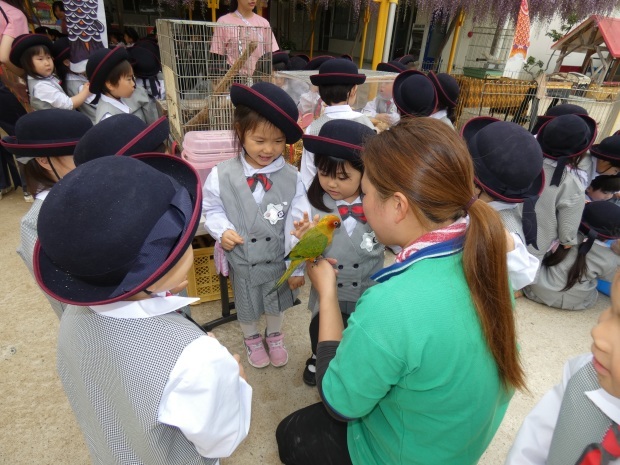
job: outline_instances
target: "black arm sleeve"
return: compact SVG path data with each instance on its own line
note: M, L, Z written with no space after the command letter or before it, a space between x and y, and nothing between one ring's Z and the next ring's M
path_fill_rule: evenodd
M329 364L336 354L337 349L340 343L339 341L327 341L323 342L319 342L317 348L316 378L318 391L321 398L326 409L331 416L337 420L342 421L350 421L354 419L342 415L331 407L331 406L325 399L322 388L322 380L329 366Z

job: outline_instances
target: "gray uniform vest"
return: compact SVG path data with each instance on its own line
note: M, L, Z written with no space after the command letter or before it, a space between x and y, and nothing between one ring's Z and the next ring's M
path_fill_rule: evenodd
M514 208L498 210L499 215L505 228L510 232L518 235L525 245L525 237L522 226L521 205Z
M577 372L569 381L566 388L556 426L553 435L547 460L547 465L574 465L581 456L586 446L592 443L600 443L611 424L611 420L583 393L587 391L598 390L600 386L592 363L588 363Z
M133 464L156 465L216 464L216 460L200 456L191 442L176 428L156 421L160 400L171 371L187 345L205 334L199 328L175 312L155 317L122 319L100 316L89 308L69 305L62 316L58 338L57 367L60 378L88 445L93 464Z
M572 288L566 291L561 291L565 286L569 271L577 258L578 252L578 246L572 247L563 261L555 266L551 267L541 267L534 283L524 289L526 296L532 300L554 307L570 310L580 310L591 308L596 303L598 295L597 286L597 280L600 278L611 281L620 263L620 258L610 249L595 242L586 256L586 263L587 269L581 282L577 282ZM578 233L578 243L582 242L584 238L583 234Z
M126 105L129 107L132 114L138 117L148 125L157 120L159 116L154 101L150 100L147 93L143 88L137 87L132 95L129 99L123 99ZM110 103L102 100L98 100L96 112L96 123L100 122L104 115L108 113L112 115L123 114L124 112Z
M34 248L38 237L37 230L37 223L38 215L44 200L35 199L30 209L22 219L20 228L21 242L17 252L25 263L30 273L34 278L33 265L33 258ZM45 293L44 294L52 308L60 320L65 308L66 304L54 299Z
M27 79L30 105L34 111L38 110L51 109L56 108L48 102L38 99L34 94L34 88L37 80L33 78ZM64 93L64 91L60 85L54 80L49 80L58 91Z
M83 81L71 79L66 79L66 83L67 95L71 97L76 95L80 92L80 88L87 80ZM96 110L97 106L86 102L85 102L76 109L90 118L94 125L96 122Z
M577 245L577 233L585 203L585 191L579 179L566 168L563 174L559 186L551 186L550 184L555 167L551 165L549 160L545 159L543 166L545 177L545 187L534 207L537 219L537 239L538 251L531 244L527 247L529 252L541 261L555 239L559 239L562 245Z
M335 230L332 242L324 252L324 256L336 258L338 262L337 266L338 270L337 280L338 300L342 302L356 302L367 289L377 283L369 277L382 268L384 263L384 246L376 241L373 231L368 223L364 224L358 221L350 238L344 226ZM308 308L312 311L313 317L318 313L318 295L313 286L310 292ZM323 200L326 206L330 209L332 214L339 216L336 203L329 195L324 194ZM313 208L311 217L317 214L323 217L326 213ZM362 244L366 246L370 243L374 245L369 252Z

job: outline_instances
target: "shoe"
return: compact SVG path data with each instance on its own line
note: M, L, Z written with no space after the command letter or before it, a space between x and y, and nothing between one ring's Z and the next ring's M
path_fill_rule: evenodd
M280 367L285 365L288 361L288 353L284 345L283 341L284 335L278 332L277 333L273 333L266 337L266 341L269 353L269 357L271 364L275 367Z
M14 187L10 186L9 187L1 189L0 190L0 201L3 197L3 195L5 195L12 191Z
M33 203L34 201L34 199L29 193L25 192L24 194L24 198L25 202L29 203Z
M246 348L249 364L256 368L264 368L270 364L270 358L266 351L264 346L263 339L260 335L256 335L249 338L244 339L244 344Z
M306 366L303 373L303 379L304 383L310 386L316 386L316 359L314 356L309 358L306 362Z

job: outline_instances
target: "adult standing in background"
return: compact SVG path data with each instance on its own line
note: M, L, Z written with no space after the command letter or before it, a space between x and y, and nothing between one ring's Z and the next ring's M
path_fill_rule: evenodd
M210 53L222 56L222 61L226 60L227 65L231 68L252 41L257 42L257 47L239 71L239 75L252 76L259 58L266 53L275 52L279 47L268 21L254 12L257 0L231 0L231 12L219 18L216 23L221 24L246 27L244 29L217 27L213 35Z

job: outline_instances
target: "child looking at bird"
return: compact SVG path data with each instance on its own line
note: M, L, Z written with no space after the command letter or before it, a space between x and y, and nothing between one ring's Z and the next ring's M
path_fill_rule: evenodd
M374 284L370 277L384 266L384 246L377 242L374 232L366 220L360 199L360 184L364 169L361 158L362 144L375 135L374 131L361 123L344 119L335 119L324 124L317 136L303 135L304 146L315 155L314 161L317 172L308 191L308 196L312 209L312 216L327 213L337 216L343 226L335 231L332 243L325 250L324 255L337 259L338 265L337 287L340 310L345 328L348 318L355 309L357 301L367 288ZM309 330L312 354L307 361L303 374L303 381L310 386L316 385L315 373L319 326L319 305L317 292L313 287L310 292L309 305L312 315Z
M276 282L286 269L285 256L290 245L291 236L284 232L293 230L293 221L302 219L309 208L300 175L292 165L287 164L282 156L286 143L294 143L302 137L302 130L297 124L298 112L295 104L285 91L271 83L260 82L251 87L233 83L230 91L231 101L235 106L233 129L237 135L240 152L240 156L221 163L212 169L203 188L203 212L206 218L205 226L226 252L235 299L237 315L242 330L249 363L256 368L263 368L270 364L279 367L287 364L288 356L282 331L283 311L294 305L293 291L304 284L303 269L288 279L288 284L270 293ZM263 336L257 326L262 313L266 319L266 352Z

